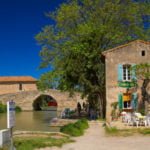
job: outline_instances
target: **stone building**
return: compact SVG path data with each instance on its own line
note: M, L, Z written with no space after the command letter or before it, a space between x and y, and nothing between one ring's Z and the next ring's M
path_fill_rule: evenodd
M137 81L136 75L134 71L130 69L133 66L137 64L144 63L150 63L150 42L148 42L140 40L136 40L126 44L104 51L103 54L105 57L105 62L106 66L105 70L106 74L106 99L107 103L106 108L106 118L109 123L112 119L112 111L113 109L112 104L114 104L114 102L118 102L119 106L119 108L123 111L131 111L138 110L142 102L141 89L142 85L142 81L138 80ZM138 88L135 83L136 81L138 85Z
M30 76L11 76L5 77L7 76L0 76L0 95L10 93L15 93L23 91L30 91L37 90L36 84L37 80L34 78Z

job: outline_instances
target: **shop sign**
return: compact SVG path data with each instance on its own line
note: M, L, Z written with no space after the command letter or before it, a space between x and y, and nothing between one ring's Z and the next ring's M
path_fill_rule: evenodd
M129 88L137 86L136 85L136 83L134 82L118 82L118 86L120 87Z

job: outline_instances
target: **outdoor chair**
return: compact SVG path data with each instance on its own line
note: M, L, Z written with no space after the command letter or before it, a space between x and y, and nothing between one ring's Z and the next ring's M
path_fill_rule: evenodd
M130 113L127 113L124 117L124 122L128 124L126 125L131 125L132 123L132 117Z
M122 122L127 122L127 116L126 118L127 114L127 113L123 111L122 113L121 111L121 113Z
M147 124L147 120L146 116L144 116L140 113L135 112L134 115L139 121L139 125L141 125L142 127L142 125L146 126Z
M132 114L131 121L132 126L136 125L136 127L138 127L140 123L139 118L137 116L133 115Z
M150 126L150 114L148 114L145 118L145 126L148 125L146 126Z
M133 114L139 118L143 115L142 114L138 112L134 112Z
M125 117L125 124L126 122L129 127L131 125L132 126L136 125L138 128L139 122L138 116L137 118L134 114L128 113L127 113Z

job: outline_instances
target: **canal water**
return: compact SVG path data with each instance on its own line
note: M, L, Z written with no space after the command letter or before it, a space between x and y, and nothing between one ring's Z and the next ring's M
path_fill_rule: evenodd
M16 124L14 128L14 132L15 130L28 131L46 131L53 132L51 131L55 132L59 131L59 128L55 127L51 127L49 126L50 124L51 119L57 117L57 112L55 111L35 111L31 112L22 112L16 113ZM0 130L2 129L6 129L7 127L7 114L5 113L0 113Z

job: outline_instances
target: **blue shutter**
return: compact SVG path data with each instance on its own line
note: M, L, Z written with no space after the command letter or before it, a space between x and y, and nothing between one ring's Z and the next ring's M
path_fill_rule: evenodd
M118 96L118 105L120 110L124 109L123 108L123 97L122 93L119 93Z
M123 79L123 68L122 64L119 64L118 67L118 81L122 81Z
M133 93L132 96L132 100L131 104L133 109L136 110L138 105L138 98L137 93Z
M137 79L136 74L136 64L132 64L131 79L134 81L138 80Z

